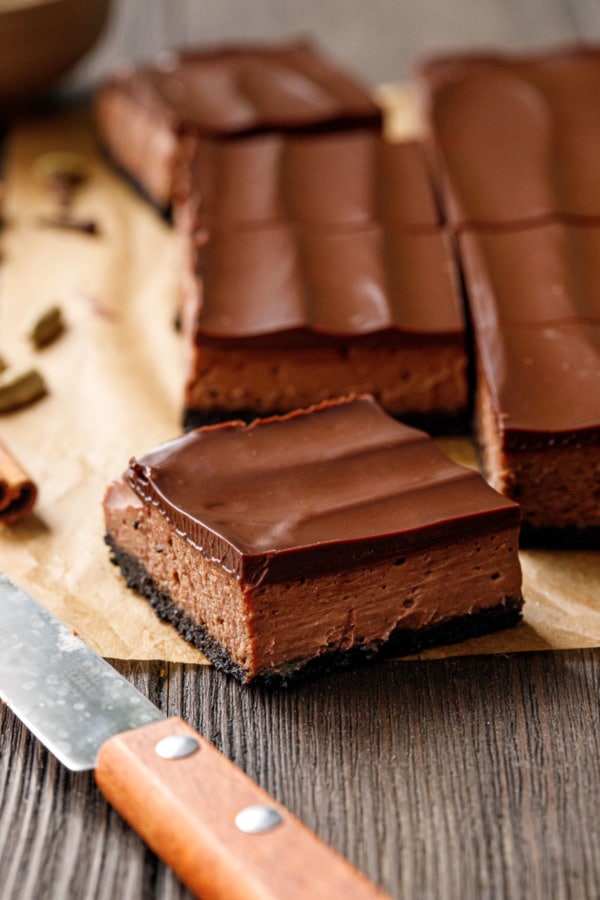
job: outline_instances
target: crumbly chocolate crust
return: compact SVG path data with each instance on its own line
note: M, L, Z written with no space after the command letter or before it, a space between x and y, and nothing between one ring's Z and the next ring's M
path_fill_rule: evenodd
M120 568L128 586L147 598L157 616L175 626L183 638L199 649L218 668L245 684L282 687L337 668L347 668L387 658L417 653L437 645L457 643L474 637L517 625L522 618L522 598L507 597L503 603L467 616L460 616L443 623L418 630L398 629L378 651L357 647L350 650L325 653L315 659L291 661L285 668L263 673L252 679L248 679L247 673L233 662L224 648L211 636L203 625L195 621L174 604L168 594L160 590L139 560L119 547L108 532L104 539L112 551L111 561Z
M566 550L598 550L600 546L600 527L595 526L587 528L563 527L553 527L535 528L524 522L521 527L519 545L524 548L532 548Z

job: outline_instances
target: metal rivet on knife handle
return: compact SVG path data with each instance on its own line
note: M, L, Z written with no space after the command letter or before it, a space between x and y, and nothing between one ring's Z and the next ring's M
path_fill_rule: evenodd
M282 816L273 808L262 805L253 805L240 810L235 817L235 823L237 828L241 831L250 834L258 834L271 830L283 822Z
M200 744L195 738L184 735L169 735L158 742L155 747L155 751L158 756L164 759L178 759L187 757L197 752L200 748Z

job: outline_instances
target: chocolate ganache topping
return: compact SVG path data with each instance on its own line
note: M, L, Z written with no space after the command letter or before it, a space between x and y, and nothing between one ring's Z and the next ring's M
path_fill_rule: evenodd
M205 245L198 250L196 273L202 286L203 301L197 317L197 330L203 339L236 339L285 334L315 345L320 338L353 337L388 334L397 341L398 333L464 338L464 321L457 284L457 277L447 237L440 233L407 233L398 229L383 230L377 223L349 231L305 231L283 223L267 227L210 232Z
M477 328L513 325L540 326L554 324L564 325L579 322L600 325L600 226L559 221L552 221L538 225L508 230L465 230L458 237L461 261L467 281L471 314Z
M521 327L482 329L478 335L478 350L482 367L489 384L493 385L493 400L507 447L511 449L532 449L546 447L600 445L600 325L577 323L533 328Z
M115 78L114 83L168 121L173 128L214 136L247 133L261 130L342 125L378 124L382 116L366 90L350 76L332 64L307 42L300 41L281 46L241 45L178 53L161 63Z
M324 572L367 564L428 545L486 532L518 521L518 506L489 488L478 473L458 466L446 458L427 435L390 418L370 397L328 402L309 410L256 421L248 425L238 422L203 428L169 442L130 464L125 478L140 497L152 503L191 544L246 583L277 582Z
M479 55L435 59L421 69L427 87L435 152L441 168L445 205L452 226L524 224L559 214L581 220L600 219L600 183L597 172L600 149L600 51L579 47L537 56Z
M184 219L190 231L191 256L200 296L195 324L199 341L271 339L320 344L373 335L393 340L410 335L464 339L464 319L452 249L448 235L442 227L422 147L416 143L388 144L373 132L358 130L352 132L314 135L261 135L236 141L199 142L191 173L188 205Z
M197 141L189 172L189 196L200 224L221 228L286 220L303 226L352 228L378 221L390 227L434 230L441 222L422 144L412 141L391 144L371 129L321 134L271 133L238 139Z

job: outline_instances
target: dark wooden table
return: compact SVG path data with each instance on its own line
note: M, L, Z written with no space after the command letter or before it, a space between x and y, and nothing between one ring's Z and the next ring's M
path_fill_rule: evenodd
M244 689L213 669L161 663L117 663L118 668L166 712L183 716L251 776L395 898L592 898L600 896L600 716L600 649L423 662L389 662L364 670L334 674L285 693ZM299 32L318 34L329 51L372 83L406 77L418 56L437 48L484 45L522 47L600 38L599 0L413 0L402 4L394 0L321 0L313 7L304 0L221 0L220 4L178 0L127 0L117 4L105 39L74 79L79 86L105 72L116 59L145 56L171 44L242 37L276 37ZM59 898L183 898L189 894L100 797L90 774L67 773L5 708L0 709L0 898Z

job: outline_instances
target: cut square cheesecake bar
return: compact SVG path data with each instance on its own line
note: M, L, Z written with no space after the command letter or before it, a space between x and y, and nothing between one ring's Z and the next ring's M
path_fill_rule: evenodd
M597 290L600 273L600 226L553 221L534 226L496 231L464 231L458 239L474 329L478 373L475 409L476 430L485 472L492 485L520 503L524 539L541 543L570 543L595 547L600 546L600 298Z
M438 58L420 68L429 114L430 140L441 199L450 225L455 232L473 330L477 383L475 393L475 423L484 471L493 486L519 502L522 515L522 539L540 544L599 546L600 516L600 186L596 165L600 150L600 53L597 48L577 46L530 57L483 54Z
M196 265L184 306L183 333L188 356L184 408L185 428L239 416L246 419L289 411L352 392L372 392L388 412L433 430L461 428L468 406L467 363L465 329L449 243L441 233L409 233L372 226L344 232L310 232L279 224L267 227L210 232L197 251Z
M234 422L198 429L132 461L124 476L110 486L105 497L106 540L129 585L148 598L159 616L170 621L217 665L243 681L284 683L297 675L383 654L412 652L435 643L454 641L517 623L521 609L521 576L518 555L519 507L490 488L479 474L450 462L426 434L394 421L369 396L324 403L311 409L250 423Z
M112 157L159 207L169 208L176 174L185 157L186 139L197 136L213 138L275 130L308 130L353 127L364 125L380 128L381 114L363 86L305 40L275 45L254 44L196 49L169 55L153 64L116 74L100 88L96 102L96 116L100 137Z
M175 205L176 219L185 249L182 328L188 358L183 420L186 428L240 416L247 419L286 412L349 393L372 393L389 412L434 430L463 428L469 404L464 314L452 249L439 217L422 149L417 143L389 144L372 132L361 130L331 135L265 135L225 142L199 142L187 183Z
M478 381L476 405L477 434L486 475L494 487L520 503L523 522L523 539L528 542L563 547L569 544L599 549L600 539L600 325L574 323L533 328L522 326L480 330L477 343Z

